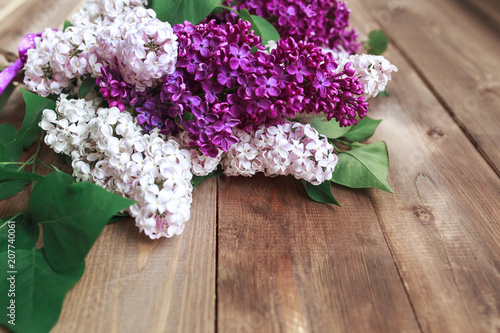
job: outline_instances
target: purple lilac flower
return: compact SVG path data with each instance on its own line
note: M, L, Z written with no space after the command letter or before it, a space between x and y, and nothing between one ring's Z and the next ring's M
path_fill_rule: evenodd
M233 135L235 126L249 132L262 125L269 126L281 124L298 113L326 113L329 119L335 118L343 127L356 123L356 117L365 117L368 105L362 96L363 86L348 63L342 69L338 67L331 54L326 54L313 44L288 38L278 40L277 47L269 54L264 53L261 38L254 35L249 22L239 20L236 24L218 24L213 20L194 26L188 22L173 27L179 42L177 69L174 73L163 78L163 85L148 94L135 99L143 104L136 103L137 119L147 131L158 126L163 134L170 135L185 130L188 134L190 146L199 148L203 154L214 157L218 155L220 149L226 151L239 140ZM254 53L250 52L253 47L257 49Z
M106 66L101 68L101 76L97 77L96 84L100 87L99 91L103 97L108 103L110 107L118 107L121 111L125 110L125 106L123 102L128 96L128 92L131 88L121 77L119 70L110 66Z
M328 1L324 0L271 0L267 1L251 0L237 0L235 1L224 1L223 5L230 6L238 11L242 9L247 9L250 13L263 17L270 21L276 28L282 38L292 37L297 41L304 41L312 43L318 46L326 46L333 50L342 47L351 54L356 53L360 45L357 41L358 33L353 29L348 31L350 11L344 2L337 0ZM211 17L224 22L236 22L237 18L235 13L228 11Z

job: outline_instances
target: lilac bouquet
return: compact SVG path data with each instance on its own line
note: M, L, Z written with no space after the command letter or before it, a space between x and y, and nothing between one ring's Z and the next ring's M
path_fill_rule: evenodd
M266 176L291 175L308 183L310 189L330 181L339 159L332 141L317 130L326 124L339 128L351 128L367 115L368 99L382 92L396 67L379 55L354 55L360 46L355 30L349 30L349 11L341 1L269 1L238 1L215 7L213 12L199 23L186 21L173 25L161 20L145 0L88 0L63 31L48 29L34 37L24 60L24 83L27 89L43 97L57 96L56 109L44 109L39 126L45 131L44 142L55 151L71 157L74 179L89 182L136 201L127 211L135 218L137 226L151 238L168 237L181 233L185 222L189 220L193 177L208 177L221 172L230 176L249 176L262 171ZM322 124L317 121L322 117L331 122ZM260 36L255 33L267 30L272 32Z

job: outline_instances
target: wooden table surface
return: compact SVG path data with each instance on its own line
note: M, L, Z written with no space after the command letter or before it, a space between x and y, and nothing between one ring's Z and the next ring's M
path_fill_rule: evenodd
M353 190L336 186L332 190L344 207L314 203L308 199L299 182L290 177L219 178L210 180L195 190L191 217L181 237L152 241L139 233L132 220L107 226L87 257L85 274L66 297L60 319L52 332L467 332L500 332L500 3L496 0L394 0L348 0L353 24L364 38L371 29L383 28L390 38L390 47L385 56L400 68L388 89L390 97L377 99L371 103L369 116L384 120L372 140L387 142L391 158L389 182L395 194L374 190ZM0 46L14 51L20 36L47 26L57 26L75 7L77 0L0 0ZM17 93L0 116L0 123L12 122L19 126L23 116L23 103ZM0 205L0 217L15 213L27 200L28 193L24 192Z

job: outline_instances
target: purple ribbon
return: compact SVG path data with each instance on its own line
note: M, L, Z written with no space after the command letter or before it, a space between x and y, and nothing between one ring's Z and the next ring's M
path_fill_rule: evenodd
M29 34L24 37L21 41L18 46L19 59L14 62L14 63L3 70L0 74L0 94L2 94L5 89L23 67L27 60L27 54L28 50L35 47L35 37L39 37L42 33L37 34Z

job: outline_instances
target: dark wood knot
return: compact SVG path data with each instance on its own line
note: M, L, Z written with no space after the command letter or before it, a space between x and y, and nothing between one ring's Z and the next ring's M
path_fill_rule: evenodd
M420 223L424 225L428 225L434 221L434 217L430 210L428 208L421 206L414 206L412 209L414 214L417 218Z

